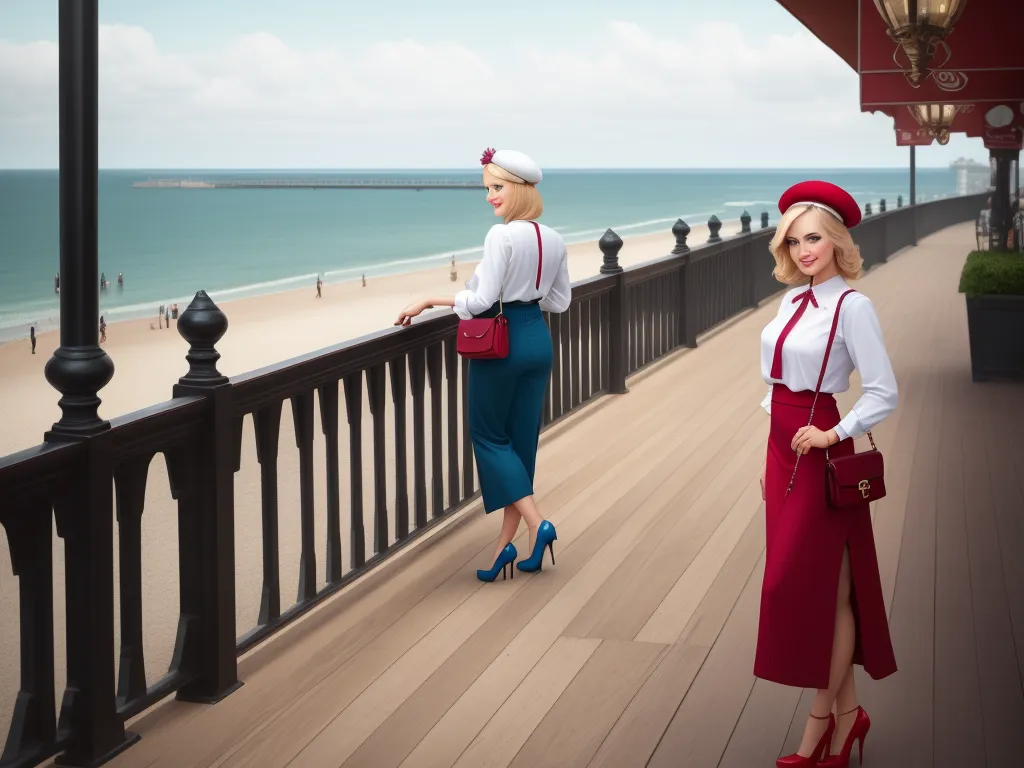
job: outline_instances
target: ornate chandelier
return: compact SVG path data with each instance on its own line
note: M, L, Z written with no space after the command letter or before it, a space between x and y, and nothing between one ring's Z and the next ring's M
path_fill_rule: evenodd
M958 112L962 111L959 105L924 104L907 105L918 124L927 129L929 135L937 140L940 145L948 144L950 137L950 129L954 119Z
M919 87L931 69L937 48L942 47L947 50L946 62L949 58L949 49L944 39L953 29L966 7L967 0L874 0L877 10L886 24L889 37L902 47L910 64L910 71L906 76L912 86Z

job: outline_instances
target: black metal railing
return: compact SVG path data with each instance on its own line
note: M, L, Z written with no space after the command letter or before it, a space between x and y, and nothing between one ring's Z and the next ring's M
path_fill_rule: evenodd
M21 682L0 692L14 707L1 768L33 766L60 752L66 765L100 764L131 744L135 737L125 731L124 721L172 693L187 701L214 703L239 686L236 657L289 623L478 496L467 419L467 365L455 351L456 317L450 313L368 336L230 379L217 371L216 344L227 330L227 318L201 291L179 320L179 332L189 343L189 372L173 387L173 400L110 422L109 428L66 443L50 443L0 459L0 514L19 588ZM602 274L574 283L570 309L547 317L555 355L543 417L545 428L605 393L625 393L628 378L681 347L695 347L701 335L785 288L772 279L767 220L754 232L745 214L739 234L723 237L714 217L708 244L688 247L689 226L679 220L672 229L677 246L663 258L625 269L618 264L622 241L611 229L601 238ZM144 516L164 513L145 502L156 455L164 456L172 500L176 503L179 593L177 626L167 673L148 683L142 603ZM975 219L983 194L879 211L855 230L867 267L949 224ZM257 616L251 629L236 631L236 527L249 500L259 507L261 574ZM56 640L53 619L55 564L52 559L53 522L62 541L66 620L63 644ZM297 569L295 602L283 604L281 560L286 556ZM280 522L298 525L298 548L285 554L279 534ZM64 655L67 680L57 715L55 658Z

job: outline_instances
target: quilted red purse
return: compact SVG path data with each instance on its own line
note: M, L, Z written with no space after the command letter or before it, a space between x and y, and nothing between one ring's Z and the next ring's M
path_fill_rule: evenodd
M503 312L503 290L508 271L507 265L499 294L499 313L493 318L473 318L460 320L458 327L456 349L461 356L471 359L498 359L507 358L509 351L509 340L508 321ZM538 246L538 261L537 286L539 290L541 274L543 250L540 230L536 222L531 222L536 230Z
M867 435L871 445L870 451L832 458L826 448L825 481L826 501L832 509L842 509L860 505L881 499L886 495L883 458L874 441L872 434L868 430ZM815 405L825 373L831 349L837 329L841 306L846 296L855 291L851 289L843 293L838 300L812 405L808 425L812 424ZM796 472L795 466L787 493L792 487ZM800 463L798 454L796 464Z

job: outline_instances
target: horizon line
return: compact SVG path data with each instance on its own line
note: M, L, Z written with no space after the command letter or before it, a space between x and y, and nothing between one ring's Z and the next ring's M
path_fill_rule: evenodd
M324 172L383 172L432 171L469 173L477 169L461 167L396 167L319 167L285 166L100 166L97 170L104 171L299 171ZM688 172L697 171L772 171L827 170L857 171L902 170L909 171L909 164L903 165L856 166L724 166L720 167L686 166L675 167L653 166L550 166L545 171L595 171L600 172L623 171ZM60 171L60 166L26 166L22 167L0 167L0 172L11 171ZM918 165L917 170L936 169L951 170L950 165ZM984 167L989 164L978 161L972 161Z

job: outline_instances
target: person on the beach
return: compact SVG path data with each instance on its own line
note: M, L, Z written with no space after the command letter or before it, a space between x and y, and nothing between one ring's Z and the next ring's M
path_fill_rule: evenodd
M322 290L322 281L318 275L316 283L316 298L322 298L321 288Z
M362 282L362 287L366 287L366 283L365 272L362 276L361 280Z
M100 343L106 342L106 325L105 321L104 316L101 315L99 324L100 338Z
M163 320L165 313L165 305L160 305L158 312L158 328L163 330Z
M60 289L60 280L59 273L55 273L54 288L55 293L59 295Z
M117 280L119 288L123 288L124 284L124 282L123 273L119 272L118 275Z
M781 219L770 245L776 264L774 275L781 283L797 286L784 295L777 315L761 334L761 374L771 388L761 405L771 414L767 458L761 480L766 509L766 550L754 675L783 685L817 690L797 753L777 759L777 766L847 766L855 741L862 745L871 721L858 703L853 665L860 665L875 680L897 672L880 581L869 502L837 509L830 507L826 494L826 450L830 459L855 454L854 439L867 433L895 410L898 400L897 384L872 301L848 285L862 274L862 258L848 231L861 221L860 209L849 193L827 182L811 181L792 186L779 200ZM864 392L848 414L841 418L833 393L848 391L852 371L858 370Z
M169 329L170 325L170 310L168 305L165 309L165 314L164 318L166 323L166 328Z
M544 211L537 185L542 179L541 169L528 156L512 150L487 150L481 159L487 201L504 223L492 226L485 239L483 256L465 289L454 296L427 299L403 308L395 324L406 326L425 309L439 306L452 307L461 319L496 317L500 312L508 321L509 351L506 358L469 360L468 420L486 514L503 508L504 519L491 567L476 571L479 580L490 582L514 564L518 554L512 542L523 519L529 528L531 556L515 565L522 571L540 571L545 548L549 549L554 564L553 542L557 537L554 525L542 518L534 499L535 464L544 398L552 365L552 341L541 311L561 313L570 307L571 293L565 242L557 232L535 221Z
M30 334L31 352L33 355L36 354L36 346L37 342L36 338L35 327L31 325L30 330Z

